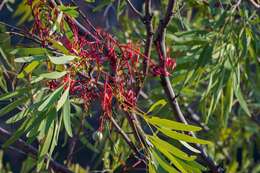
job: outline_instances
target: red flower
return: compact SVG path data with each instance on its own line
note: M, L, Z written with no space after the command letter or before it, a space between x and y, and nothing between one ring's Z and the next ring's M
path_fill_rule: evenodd
M104 112L104 115L110 116L112 111L112 101L113 95L111 86L110 86L107 81L104 85L104 90L102 102L102 108Z

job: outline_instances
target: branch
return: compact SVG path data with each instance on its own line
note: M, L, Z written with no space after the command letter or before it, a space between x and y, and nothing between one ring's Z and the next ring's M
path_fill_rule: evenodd
M26 142L21 139L19 139L12 145L16 148L17 148L23 152L27 154L31 154L33 158L37 158L38 152L38 150L31 145L27 144ZM73 173L68 168L52 159L51 158L49 166L55 171L53 172L66 173ZM0 126L0 131L1 141L4 141L10 138L13 135L10 132L1 127ZM47 155L45 158L45 161L47 161Z
M143 20L143 16L142 13L139 12L130 1L131 0L126 0L127 3L130 7L139 17L139 18Z
M144 54L147 58L144 59L143 64L144 79L143 79L144 81L148 73L149 69L150 56L151 52L153 37L153 32L152 19L151 4L151 0L145 0L145 21L144 21L146 28L146 36L145 49Z
M260 8L260 4L259 4L253 0L250 0L250 1L254 7L255 6L256 8Z
M123 137L125 141L134 152L137 157L141 159L143 156L136 147L133 143L129 138L127 135L120 127L117 123L115 119L111 116L110 118L109 116L109 118L111 122L118 132L119 133L120 133L122 137Z
M162 55L161 65L164 69L166 71L165 65L166 55L166 48L165 41L166 29L173 16L174 0L169 0L164 18L162 19L161 20L157 30L156 36L155 43L158 49L158 55L160 59ZM171 107L173 111L174 115L177 115L176 119L180 122L185 123L183 124L188 124L184 116L176 99L176 96L172 87L169 77L164 75L159 76L161 80L161 84L168 99ZM206 153L204 149L198 144L197 143L196 147L200 150L203 161L208 165L210 169L213 173L217 173L221 171L219 169L218 167L214 162ZM196 137L195 133L190 132L190 134L194 137Z

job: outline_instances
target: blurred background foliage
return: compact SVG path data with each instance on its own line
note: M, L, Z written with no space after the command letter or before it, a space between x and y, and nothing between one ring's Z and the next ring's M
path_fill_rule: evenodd
M176 70L172 73L170 78L177 94L180 105L189 123L204 128L198 135L214 143L206 148L209 154L228 173L245 173L249 172L256 173L260 172L260 67L260 26L259 9L249 1L216 0L176 0L173 20L168 28L166 40L170 55L177 60ZM115 134L104 134L104 142L95 142L91 137L96 128L97 117L99 110L85 114L81 109L75 105L75 115L72 120L74 124L73 131L77 132L83 124L87 130L79 133L80 141L76 143L77 148L74 154L74 162L71 166L75 172L83 172L103 169L101 170L113 171L121 165L123 160L130 152L128 146ZM76 2L80 8L94 24L98 28L106 29L124 43L127 39L140 43L145 37L145 26L134 13L124 0L80 0ZM16 48L27 44L28 40L17 37L11 37L5 33L6 28L0 25L0 62L0 90L1 94L15 90L16 86L22 85L23 81L17 80L16 76L19 72L20 66L14 63L15 55L11 52ZM26 28L31 25L32 18L30 8L23 1L5 0L1 3L0 19L10 24ZM24 154L9 149L0 152L0 172L18 172L29 173L36 167L35 162ZM143 110L148 110L150 106L165 97L158 78L148 77L144 90L148 99L140 99L138 105ZM65 160L63 153L67 152L69 147L74 142L64 133L54 153L54 158L62 162ZM153 25L157 25L167 4L167 0L153 0ZM170 106L167 104L158 110L163 118L173 118ZM2 118L0 124L14 132L18 125L5 125L6 117ZM139 0L132 1L137 10L143 12L143 1ZM121 116L124 129L129 127ZM152 51L152 58L156 61L157 57L156 53ZM8 105L5 101L0 101L0 106ZM10 113L10 117L19 110L15 110ZM87 119L81 124L80 118ZM9 75L5 75L8 70Z

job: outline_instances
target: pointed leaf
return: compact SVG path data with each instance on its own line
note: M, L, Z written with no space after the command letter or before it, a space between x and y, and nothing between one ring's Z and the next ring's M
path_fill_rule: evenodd
M196 126L191 125L187 125L183 123L178 122L169 120L168 119L164 119L157 117L153 117L155 116L151 117L145 116L144 118L151 124L155 125L156 126L162 127L174 130L189 131L197 131L201 130L201 128Z
M251 117L251 114L249 110L246 102L243 96L239 87L235 90L235 94L239 102L239 103L244 111L248 114L247 115Z
M166 128L158 128L158 130L162 132L164 134L169 137L177 140L184 141L192 143L205 144L213 144L209 141L196 138L193 137L182 133L177 133L179 132L172 131Z
M42 75L39 76L47 79L57 79L62 77L68 73L65 71L61 72L55 71L53 72L40 74Z
M0 110L0 117L8 113L16 108L18 107L16 106L18 106L25 103L26 101L27 99L28 101L28 97L23 97L23 98L16 100L8 105L4 107Z
M56 110L59 111L60 109L64 104L68 98L69 94L69 90L70 90L69 86L68 86L64 93L62 95L57 104Z
M164 107L167 103L164 99L160 99L162 100L159 100L153 104L152 105L147 112L147 114L148 114L153 111L156 107L160 106L160 108Z
M64 85L61 86L52 93L38 108L38 111L42 111L46 108L50 106L56 101L57 101L61 94L64 88Z
M71 110L70 106L70 102L68 98L67 98L63 107L63 109L62 114L65 128L69 136L72 137L71 121L70 119L71 113L70 115L71 111L69 110Z
M55 57L51 56L49 56L50 61L55 64L67 64L71 61L75 59L75 56L68 55L64 55L64 56Z
M40 55L36 55L34 56L30 56L24 57L16 58L14 61L18 63L26 63L34 61L37 61L46 60L46 56Z

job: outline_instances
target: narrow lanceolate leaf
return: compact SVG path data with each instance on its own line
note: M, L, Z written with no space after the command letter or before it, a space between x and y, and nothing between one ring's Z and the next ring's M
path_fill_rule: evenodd
M75 56L67 55L63 55L65 56L52 57L54 56L49 56L50 61L55 64L67 64L71 61L75 59Z
M46 60L46 56L40 55L36 55L34 56L30 56L24 57L16 58L14 61L18 63L26 63L34 61L37 61Z
M153 164L152 165L152 160L149 160L148 170L150 170L147 172L152 173L156 173L156 170Z
M40 56L46 53L48 51L44 48L18 48L13 50L9 53L13 55L26 56L31 57L31 55L36 56Z
M24 134L25 134L33 129L34 127L39 125L44 119L48 113L49 112L42 111L44 112L32 112L32 118L30 118L26 119L14 134L1 146L4 148L6 148L17 140Z
M22 89L18 89L13 92L7 93L4 94L0 96L0 101L5 100L7 100L21 95L26 93L29 89L27 88L20 88Z
M29 113L30 109L25 109L23 110L15 115L16 116L13 116L6 121L7 124L15 123L16 122L24 118L24 116L25 118L28 113Z
M170 144L166 142L155 136L149 136L148 134L148 139L151 141L154 146L159 147L165 148L168 152L184 160L191 161L196 159L196 156L189 156L184 152Z
M182 145L191 151L195 153L201 153L199 150L190 145L186 142L182 141L179 141Z
M39 62L37 61L32 61L31 63L27 65L24 69L24 71L23 71L20 73L19 73L17 77L20 78L24 78L26 74L31 73L39 64Z
M46 108L50 106L56 101L58 100L63 90L64 86L63 84L62 86L55 90L42 104L38 107L38 111L42 111Z
M72 131L71 127L70 112L71 112L70 109L71 109L70 106L70 102L68 98L67 98L64 104L62 112L63 119L65 128L69 136L72 137Z
M235 90L235 94L239 102L239 103L244 111L245 111L247 115L251 117L251 114L249 110L246 102L241 92L240 88L238 88Z
M55 71L53 72L40 74L42 75L39 76L47 79L57 79L62 77L68 73L65 71L61 72Z
M179 171L177 170L163 159L153 150L152 149L152 153L154 157L161 167L166 171L170 173L179 173Z
M54 121L51 125L51 126L48 131L47 136L45 138L43 145L41 145L41 147L39 155L37 167L37 171L40 171L41 170L44 163L44 161L45 157L48 152L52 142L54 131Z
M187 170L189 170L189 172L196 173L201 173L202 172L201 169L200 169L196 167L191 166L189 161L186 162L180 159L176 158L175 158L178 163L184 168Z
M171 154L163 147L158 147L157 149L166 157L170 160L170 162L174 164L175 167L179 169L182 173L187 173L187 170L184 169L181 164L177 161L175 157Z
M159 107L159 109L165 106L167 103L164 99L160 99L162 100L159 100L152 105L147 112L147 114L153 111L158 107Z
M179 133L175 131L170 130L166 128L161 127L163 128L158 128L159 132L160 131L164 134L169 137L177 140L184 141L191 143L206 144L212 144L211 142L206 140L195 138L191 136L181 133Z
M0 110L0 116L2 116L13 110L18 106L25 103L28 98L29 97L25 97L21 98L17 100L16 100L8 105L4 107Z
M62 95L57 104L57 107L56 108L58 112L60 109L64 104L68 98L69 96L69 90L70 90L69 86L68 86L64 93Z
M201 130L201 128L196 126L191 125L187 125L183 123L178 122L169 120L168 119L164 119L157 117L153 117L155 116L151 117L146 116L144 117L147 121L148 122L153 125L166 128L174 130L189 131L197 131Z

